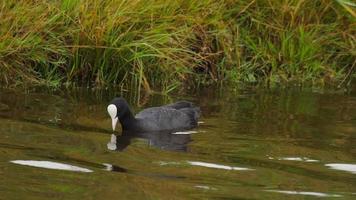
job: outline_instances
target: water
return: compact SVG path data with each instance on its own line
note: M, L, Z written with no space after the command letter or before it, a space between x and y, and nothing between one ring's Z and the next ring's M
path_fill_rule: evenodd
M111 135L111 120L106 112L107 103L117 92L79 90L75 91L22 91L0 90L0 199L182 199L313 199L317 198L338 199L356 199L356 97L355 90L350 92L288 89L250 89L237 91L225 91L203 90L193 95L154 96L145 96L139 99L134 94L124 93L136 110L172 102L183 98L194 102L200 106L203 114L198 127L190 132L180 132L173 134L158 134L143 138L135 138Z

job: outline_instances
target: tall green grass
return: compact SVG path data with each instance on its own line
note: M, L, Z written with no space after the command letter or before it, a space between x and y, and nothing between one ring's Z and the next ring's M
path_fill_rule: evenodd
M296 0L180 0L173 1L159 0L94 0L90 1L78 0L9 0L0 2L0 81L2 85L44 84L52 86L69 85L84 85L99 86L118 85L122 87L149 90L157 86L167 93L181 86L195 86L199 84L232 83L231 85L247 82L285 83L291 81L313 83L332 82L338 84L346 84L354 74L356 55L355 3L345 0L324 0L320 1Z

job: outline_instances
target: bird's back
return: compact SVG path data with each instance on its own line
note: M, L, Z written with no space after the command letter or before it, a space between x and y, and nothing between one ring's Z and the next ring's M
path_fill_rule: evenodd
M194 107L191 102L181 101L179 102L159 107L154 107L145 109L136 115L135 117L139 122L141 127L146 130L153 130L151 131L159 130L182 129L186 129L195 127L200 114L200 110L198 107Z

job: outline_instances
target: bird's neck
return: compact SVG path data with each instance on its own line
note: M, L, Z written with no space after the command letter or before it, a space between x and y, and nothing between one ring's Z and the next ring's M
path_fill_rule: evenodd
M123 131L130 130L134 127L135 127L136 121L137 121L134 116L130 111L129 111L124 114L126 115L124 115L120 118L119 119L122 126Z

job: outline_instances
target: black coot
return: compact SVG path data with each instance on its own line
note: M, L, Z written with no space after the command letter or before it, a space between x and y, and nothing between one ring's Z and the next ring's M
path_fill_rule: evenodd
M118 98L114 98L110 103L107 108L109 114L112 119L112 127L114 131L118 120L121 123L123 131L129 131L150 132L154 131L175 130L185 130L190 129L196 127L198 123L198 119L200 115L200 111L199 107L194 106L191 102L185 101L181 101L171 104L166 105L159 107L153 107L145 109L140 112L134 116L131 111L128 104L124 98L120 97Z

